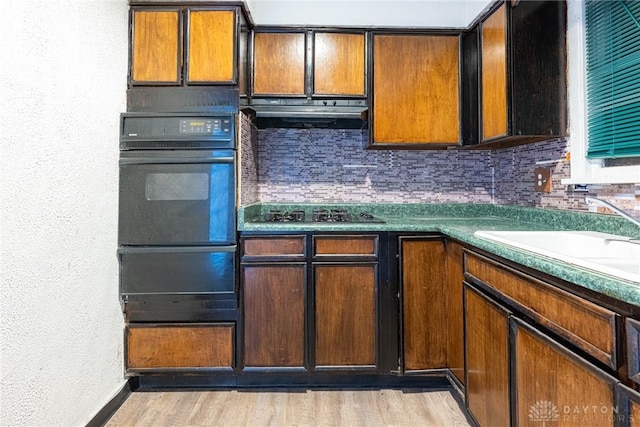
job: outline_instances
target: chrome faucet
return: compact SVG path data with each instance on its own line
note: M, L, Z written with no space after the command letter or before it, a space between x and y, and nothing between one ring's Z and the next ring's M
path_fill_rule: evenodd
M585 197L585 202L589 205L597 206L598 205L609 209L618 214L629 221L640 227L640 220L637 219L619 209L610 203L600 199L595 198Z

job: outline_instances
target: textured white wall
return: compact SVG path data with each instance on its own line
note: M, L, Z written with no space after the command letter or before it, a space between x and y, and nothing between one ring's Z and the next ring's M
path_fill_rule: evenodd
M117 293L117 243L118 113L125 108L127 56L127 0L64 0L3 2L3 21L0 27L1 106L0 123L0 275L2 283L0 294L1 361L0 368L0 425L84 425L124 384L122 361L122 322Z

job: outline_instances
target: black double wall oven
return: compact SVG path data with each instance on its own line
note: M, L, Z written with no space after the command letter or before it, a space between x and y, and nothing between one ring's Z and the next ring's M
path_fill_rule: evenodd
M236 258L236 181L235 112L223 110L194 113L125 113L121 114L118 253L120 264L120 293L126 320L130 322L180 322L218 320L235 320L237 309Z

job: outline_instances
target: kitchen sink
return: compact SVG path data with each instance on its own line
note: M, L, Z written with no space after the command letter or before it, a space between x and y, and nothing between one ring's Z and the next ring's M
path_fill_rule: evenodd
M640 284L640 241L631 239L627 237L604 233L585 231L478 231L473 234L477 237L491 240L561 261L585 268L620 279Z

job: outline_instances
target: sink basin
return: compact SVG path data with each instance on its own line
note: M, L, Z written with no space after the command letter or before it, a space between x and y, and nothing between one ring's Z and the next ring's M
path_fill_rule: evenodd
M488 239L585 268L621 279L633 282L640 283L640 244L631 242L629 237L614 235L605 233L585 231L478 231L473 234L477 237Z

